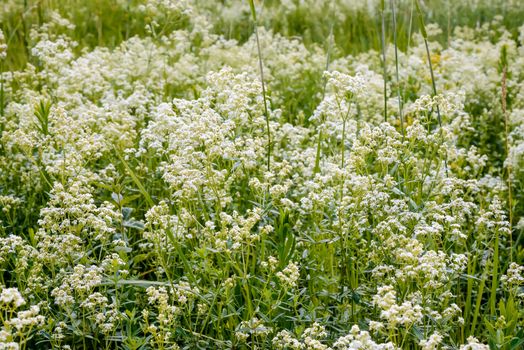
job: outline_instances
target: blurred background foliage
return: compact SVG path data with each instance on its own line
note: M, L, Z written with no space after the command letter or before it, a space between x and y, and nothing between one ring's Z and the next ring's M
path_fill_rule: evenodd
M78 43L77 50L99 46L112 48L130 37L151 35L151 19L143 8L144 0L4 0L0 5L0 27L7 36L8 47L7 70L19 69L25 65L30 55L27 48L31 38L30 29L34 26L42 26L55 12L75 25L69 36ZM259 25L288 37L300 36L306 45L316 44L325 45L332 31L337 49L334 55L342 56L380 49L381 23L381 6L379 0L344 0L324 1L302 0L258 0ZM500 22L516 40L519 28L524 17L524 7L520 0L427 0L421 2L427 23L437 24L442 30L433 34L433 40L437 40L446 45L455 28L463 26L476 28L488 25L498 16ZM248 2L244 0L195 0L190 3L203 10L214 27L212 31L241 43L247 40L253 31ZM419 24L415 13L413 0L397 0L397 13L398 43L401 50L407 49L412 33L417 33ZM169 33L186 25L181 18L165 18L159 29L158 35ZM386 28L391 28L390 2L386 0ZM387 29L386 37L391 40L393 33Z

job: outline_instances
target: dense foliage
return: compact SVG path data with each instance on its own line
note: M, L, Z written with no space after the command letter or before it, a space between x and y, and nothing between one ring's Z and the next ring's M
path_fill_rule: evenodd
M524 12L520 1L434 1L296 0L256 2L236 0L88 0L5 0L0 5L0 349L408 349L515 350L524 348Z

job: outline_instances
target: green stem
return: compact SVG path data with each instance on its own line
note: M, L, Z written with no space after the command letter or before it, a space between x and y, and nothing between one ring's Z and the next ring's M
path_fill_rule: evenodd
M320 172L320 163L321 151L322 131L322 127L321 125L318 134L318 140L316 154L315 162L314 173L316 173ZM330 57L331 47L332 34L333 26L332 24L330 28L330 33L328 39L328 43L326 59L325 71L329 70ZM326 87L327 83L327 79L324 78L323 86L322 99L323 100L325 96Z
M480 283L480 284L477 295L476 304L471 326L470 333L468 334L472 335L474 334L476 325L480 310L480 306L482 301L482 297L485 285L486 280L486 276L484 274Z
M346 124L346 118L344 118L343 121L342 139L341 146L341 169L343 172L343 170L345 166L345 142Z
M383 78L384 84L383 82L384 105L384 121L387 122L387 74L386 55L385 32L385 1L381 0L381 41L382 47L383 69Z
M496 316L496 294L498 283L498 278L497 278L499 262L499 230L497 229L495 233L494 253L493 258L492 282L491 286L490 297L490 316Z
M506 157L509 158L509 120L507 110L507 68L508 64L507 57L507 47L504 45L501 52L502 77L501 86L501 97L502 111L504 116L505 132L505 145ZM513 262L513 251L512 233L513 211L513 207L511 175L511 164L508 164L506 174L507 178L506 178L508 190L508 200L509 222L510 229L509 240L509 246L510 262Z
M269 116L267 104L266 92L264 80L264 76L262 60L262 56L259 39L258 30L258 26L256 14L256 10L254 4L254 0L249 1L255 29L254 30L256 39L258 54L259 67L261 79L262 90L264 106L264 112L266 123L267 136L268 140L267 149L267 170L270 171L271 153L271 133L270 129Z
M465 325L469 324L469 319L471 311L472 296L474 277L468 277L467 281L467 285L466 298L464 310L464 318L465 322L462 328L462 337L461 341L463 342L468 335L469 334L464 334ZM467 272L468 276L473 276L474 271L476 263L476 261L472 259L468 259Z
M396 72L397 92L399 107L399 114L401 127L402 137L402 141L404 141L405 135L403 115L403 110L401 94L401 89L399 75L398 43L397 40L397 29L396 16L395 5L394 0L391 0L390 3L392 12L393 22L394 45L395 49L395 60Z

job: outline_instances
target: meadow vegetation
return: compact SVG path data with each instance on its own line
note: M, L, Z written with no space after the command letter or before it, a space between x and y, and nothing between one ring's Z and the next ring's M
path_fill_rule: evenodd
M0 349L211 349L384 350L405 349L516 350L524 348L524 15L522 0L280 0L5 0L0 3Z

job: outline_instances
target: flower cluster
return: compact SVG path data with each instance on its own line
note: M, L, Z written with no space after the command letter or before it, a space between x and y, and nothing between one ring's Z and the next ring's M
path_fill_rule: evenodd
M485 0L420 2L421 11L437 22L453 13L470 13L470 26L426 24L426 35L401 33L400 28L412 27L403 14L419 15L412 1L393 1L383 10L378 0L297 1L187 0L85 1L72 4L65 0L29 2L6 0L0 4L0 296L0 349L54 348L59 349L172 349L185 348L242 349L393 350L407 348L430 350L504 348L520 342L524 331L524 252L521 245L524 220L524 27L511 21L524 15L519 1ZM398 21L399 47L390 42L393 8ZM512 15L497 18L497 3ZM372 29L384 19L384 53L380 28Z

